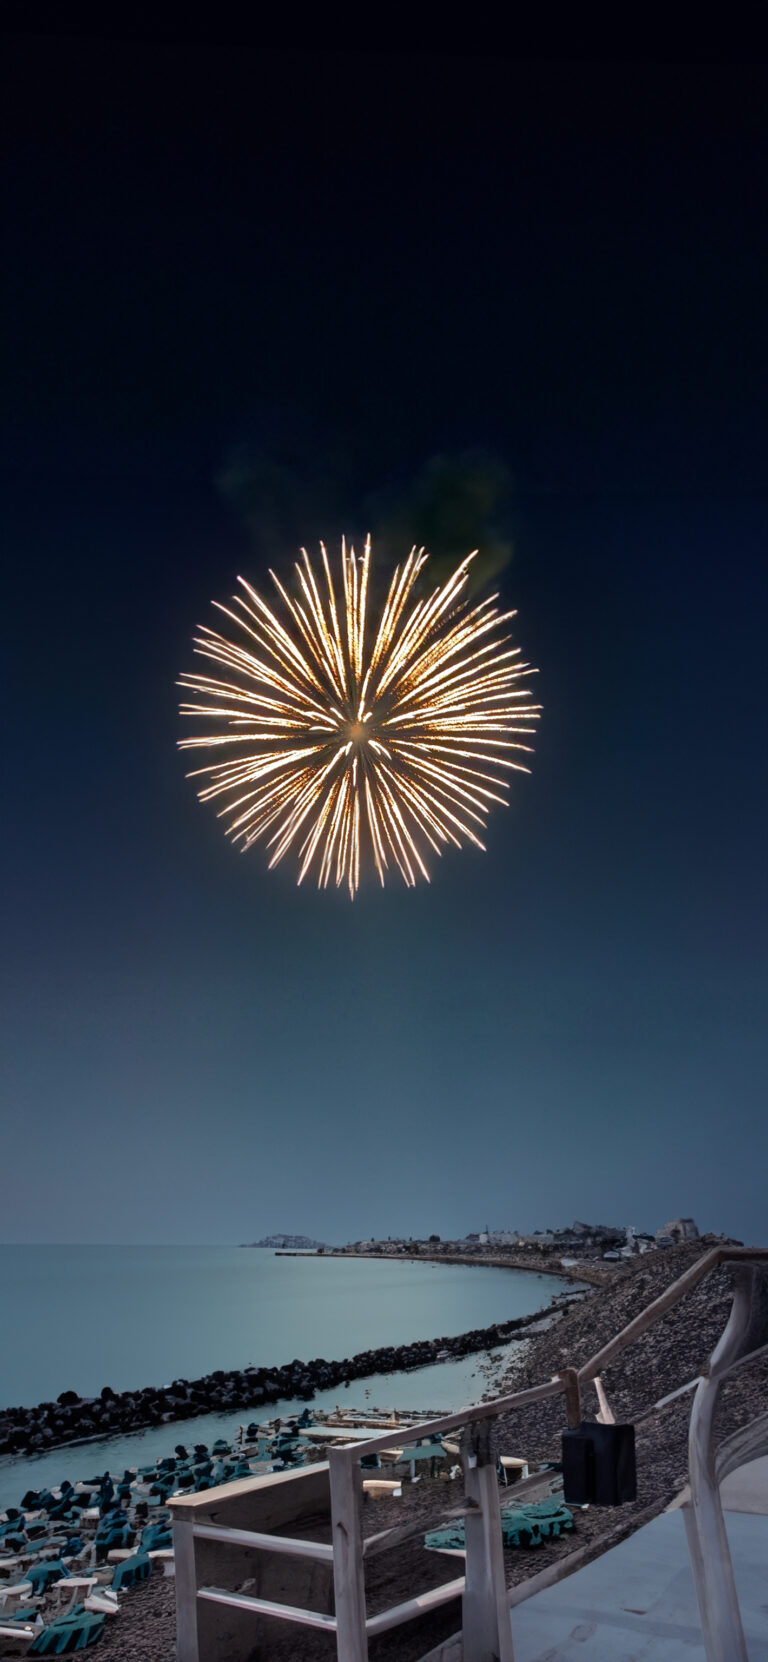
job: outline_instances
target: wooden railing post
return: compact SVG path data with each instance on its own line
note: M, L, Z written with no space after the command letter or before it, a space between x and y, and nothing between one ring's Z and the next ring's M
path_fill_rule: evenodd
M362 1503L362 1478L357 1450L329 1447L328 1452L330 1483L335 1609L337 1628L337 1662L368 1662L363 1554Z
M491 1448L491 1427L488 1421L469 1424L461 1441L467 1511L465 1517L466 1574L462 1619L463 1662L514 1662L510 1616L506 1590L499 1498L495 1461Z
M568 1367L560 1371L557 1377L564 1380L567 1427L574 1430L581 1422L582 1414L579 1375L577 1370L573 1367Z
M200 1662L198 1634L197 1578L196 1574L194 1528L193 1522L175 1518L173 1524L173 1536L175 1576L177 1643L176 1648L176 1662Z

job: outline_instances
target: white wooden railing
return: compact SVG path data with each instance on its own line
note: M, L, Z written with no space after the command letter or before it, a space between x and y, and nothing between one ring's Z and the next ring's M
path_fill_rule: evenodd
M726 1375L768 1353L768 1250L718 1246L706 1253L579 1369L569 1368L548 1382L396 1431L397 1448L460 1430L465 1491L463 1502L433 1516L364 1537L361 1459L393 1447L391 1428L361 1442L328 1449L331 1543L195 1521L188 1511L194 1500L173 1502L178 1624L177 1662L213 1662L199 1650L196 1611L200 1603L215 1604L335 1634L337 1662L368 1662L368 1640L462 1597L461 1655L464 1662L514 1662L510 1607L576 1569L584 1559L584 1548L559 1560L510 1593L505 1585L499 1495L489 1424L499 1416L562 1395L569 1427L581 1421L581 1389L590 1383L597 1390L601 1420L614 1418L600 1380L603 1369L658 1321L719 1264L734 1263L736 1283L733 1305L725 1332L701 1375L650 1407L641 1418L650 1419L676 1396L695 1389L690 1436L691 1497L685 1515L708 1662L748 1662L717 1487L744 1448L768 1449L768 1414L759 1433L732 1438L718 1468L712 1428L718 1392ZM194 1543L207 1540L252 1551L317 1561L332 1569L334 1614L199 1583ZM465 1575L373 1615L366 1611L365 1566L369 1558L460 1515L465 1518ZM515 1497L544 1491L552 1478L542 1472L515 1485ZM210 1507L217 1492L210 1490L196 1500Z

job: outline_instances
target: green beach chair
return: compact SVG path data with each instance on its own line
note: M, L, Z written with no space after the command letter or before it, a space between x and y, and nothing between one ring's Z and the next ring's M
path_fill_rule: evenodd
M505 1546L538 1546L545 1539L558 1537L561 1533L573 1530L574 1526L572 1512L558 1500L550 1498L527 1506L510 1504L501 1508L502 1534Z
M554 1538L574 1528L572 1512L557 1500L549 1499L539 1503L508 1505L501 1508L502 1539L505 1547L532 1548L541 1545L545 1539ZM465 1551L465 1538L464 1519L459 1519L455 1524L427 1533L424 1538L424 1544L429 1550Z
M9 1615L0 1609L0 1622L4 1626L10 1626L17 1625L22 1627L28 1625L35 1626L38 1614L37 1607L28 1607L24 1605Z
M68 1577L71 1573L61 1560L43 1560L35 1564L31 1565L24 1578L31 1583L35 1594L40 1595L47 1589L49 1582Z
M101 1636L106 1620L105 1616L86 1611L82 1605L77 1605L74 1609L43 1628L31 1646L29 1654L38 1655L46 1654L59 1655L81 1650L96 1642Z
M139 1552L144 1553L154 1550L163 1550L172 1546L172 1533L169 1527L163 1523L150 1524L143 1530Z
M127 1586L132 1587L149 1578L151 1574L152 1564L144 1548L129 1558L124 1560L116 1566L111 1585L112 1589L116 1592Z

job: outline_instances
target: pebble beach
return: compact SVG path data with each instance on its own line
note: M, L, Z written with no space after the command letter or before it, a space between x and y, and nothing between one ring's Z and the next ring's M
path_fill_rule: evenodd
M578 1552L582 1561L617 1543L675 1500L687 1482L687 1432L691 1395L674 1398L660 1413L649 1416L651 1406L697 1374L723 1331L729 1313L732 1272L722 1265L647 1334L603 1371L603 1385L617 1419L633 1422L636 1428L638 1486L636 1502L613 1509L574 1509L572 1530L559 1538L504 1551L508 1585L514 1586L554 1560ZM706 1238L628 1261L617 1270L610 1285L591 1289L580 1302L562 1302L545 1325L517 1346L502 1387L496 1379L485 1395L516 1390L551 1377L566 1365L580 1365L701 1256L711 1242ZM107 1619L98 1654L115 1662L173 1662L175 1642L175 1588L158 1566L147 1582L123 1594L119 1618ZM461 1573L460 1562L426 1549L418 1538L373 1560L367 1593L372 1612ZM503 1417L496 1425L497 1452L525 1457L531 1470L559 1459L563 1414L561 1402L552 1400ZM399 1499L377 1499L366 1506L366 1534L396 1523L427 1518L446 1497L446 1471L403 1486ZM458 1605L449 1605L431 1617L375 1641L370 1662L413 1662L459 1626ZM739 1374L723 1388L718 1435L725 1435L764 1409L768 1400L768 1362L762 1361ZM276 1632L269 1646L269 1661L323 1658L329 1653L326 1638L293 1630ZM588 1388L584 1401L584 1417L594 1418L598 1404ZM322 1443L311 1452L322 1455Z

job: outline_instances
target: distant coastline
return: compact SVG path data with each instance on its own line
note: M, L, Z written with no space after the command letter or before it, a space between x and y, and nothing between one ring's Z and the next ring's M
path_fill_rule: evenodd
M624 1271L624 1266L582 1261L574 1265L564 1265L544 1256L537 1257L527 1252L525 1256L508 1253L457 1253L421 1251L395 1255L373 1249L363 1252L355 1252L345 1249L325 1248L315 1253L301 1252L301 1256L321 1256L325 1261L350 1259L380 1261L391 1257L395 1262L427 1262L483 1268L496 1268L529 1272L601 1287L613 1285ZM278 1256L290 1256L299 1255L298 1249L275 1249Z
M569 1227L536 1231L531 1235L520 1234L517 1230L485 1228L481 1233L445 1239L435 1233L423 1238L405 1237L365 1238L334 1246L311 1242L308 1236L271 1235L256 1244L273 1249L278 1256L300 1252L328 1257L439 1263L470 1267L481 1266L556 1275L598 1287L610 1286L625 1273L633 1260L666 1252L677 1243L699 1240L699 1229L691 1216L672 1219L650 1235L629 1225L592 1224L577 1220Z

